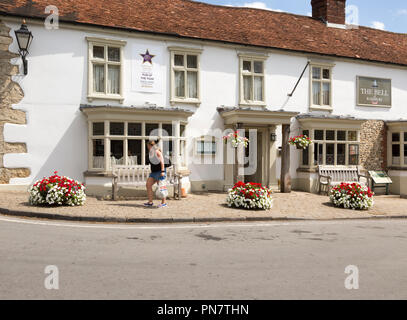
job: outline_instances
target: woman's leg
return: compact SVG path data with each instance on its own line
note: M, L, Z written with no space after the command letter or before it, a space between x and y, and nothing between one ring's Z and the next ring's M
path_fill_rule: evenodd
M147 192L148 198L149 203L153 203L153 192L152 187L156 181L153 178L149 177L146 183Z

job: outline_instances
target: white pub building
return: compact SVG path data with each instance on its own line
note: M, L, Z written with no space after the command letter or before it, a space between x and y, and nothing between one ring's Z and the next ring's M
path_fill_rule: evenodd
M152 138L159 139L165 154L172 157L176 170L183 174L183 185L190 191L223 191L233 184L233 165L228 162L222 137L228 130L242 129L252 139L245 157L256 164L256 171L247 173L245 180L276 187L290 183L293 190L318 192L318 165L359 166L363 170L387 171L393 181L390 192L407 196L407 36L345 23L346 0L311 0L312 17L257 9L210 5L188 0L74 0L45 0L25 1L1 0L0 9L0 187L9 189L26 188L34 181L55 171L84 182L90 195L110 194L112 179L112 166L119 164L142 166L148 164L145 142ZM315 142L304 151L288 146L288 137L307 134Z

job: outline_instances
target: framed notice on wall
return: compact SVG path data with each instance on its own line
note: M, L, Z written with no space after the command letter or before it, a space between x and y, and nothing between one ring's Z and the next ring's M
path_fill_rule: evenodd
M376 78L359 76L357 78L357 105L361 106L384 107L391 107L392 103L392 88L391 79Z

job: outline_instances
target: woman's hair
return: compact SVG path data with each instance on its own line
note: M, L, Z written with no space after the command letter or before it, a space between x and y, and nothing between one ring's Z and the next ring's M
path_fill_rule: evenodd
M156 150L161 151L158 146L159 140L155 141L151 140L148 142L148 146L149 145L155 149Z

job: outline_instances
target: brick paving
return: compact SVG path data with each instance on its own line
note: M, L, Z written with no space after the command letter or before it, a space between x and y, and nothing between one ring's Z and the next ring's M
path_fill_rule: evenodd
M29 205L27 192L0 192L0 212L4 214L40 217L48 217L56 219L78 219L98 221L102 219L109 221L126 222L124 221L135 222L143 220L184 221L236 220L286 219L332 219L398 216L407 216L407 199L403 199L393 196L375 196L375 207L367 211L355 211L337 208L331 205L327 196L318 195L301 192L293 192L289 194L274 193L274 207L268 211L252 211L230 208L225 205L225 194L218 193L194 194L180 201L174 200L168 200L169 207L162 209L143 207L143 200L104 201L89 197L84 207L34 207Z

